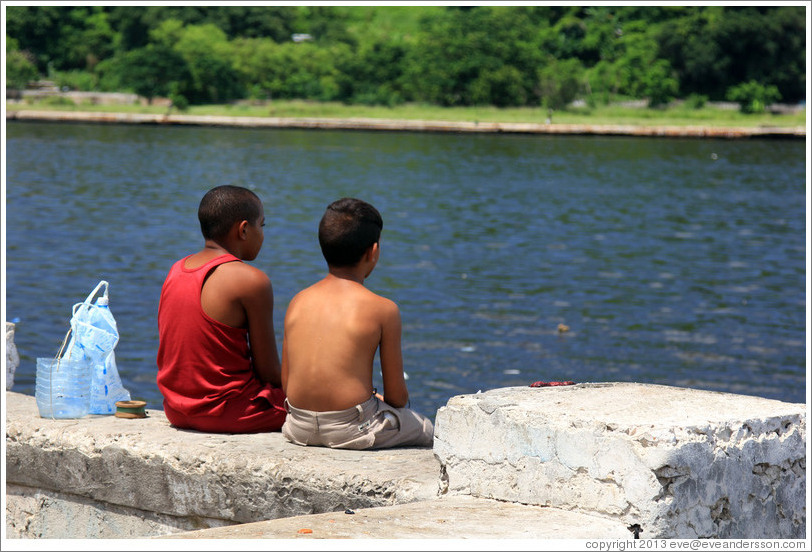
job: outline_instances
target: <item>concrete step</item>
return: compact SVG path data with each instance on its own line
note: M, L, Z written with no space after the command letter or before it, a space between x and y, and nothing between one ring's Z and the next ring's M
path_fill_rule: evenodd
M180 533L160 538L203 539L479 539L633 539L631 532L618 521L555 508L526 505L461 495L443 497L435 500L384 507L358 509L352 514L337 512L295 517Z

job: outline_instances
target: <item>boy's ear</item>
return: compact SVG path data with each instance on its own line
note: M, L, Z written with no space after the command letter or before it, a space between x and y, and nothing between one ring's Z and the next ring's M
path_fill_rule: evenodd
M239 239L243 239L247 237L247 228L249 224L247 220L244 220L236 224L237 228L237 236Z
M367 278L372 272L376 266L378 261L380 252L379 243L375 241L367 250L362 260L362 261L371 263L368 266L368 271L364 277Z

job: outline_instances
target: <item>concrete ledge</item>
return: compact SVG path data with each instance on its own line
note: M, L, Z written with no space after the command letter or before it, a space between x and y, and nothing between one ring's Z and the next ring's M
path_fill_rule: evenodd
M547 506L611 517L626 525L641 524L646 538L806 538L806 406L747 396L653 385L609 383L545 388L514 387L454 397L436 415L434 450L442 464L450 493Z
M288 518L192 532L169 536L164 538L205 539L342 539L346 538L365 539L625 539L634 538L629 530L617 521L558 509L524 505L466 496L450 496L435 500L386 507L355 510L352 515L341 512ZM304 529L312 532L298 532Z
M31 497L41 496L37 503L63 513L62 527L43 522L35 535L50 538L74 537L85 530L76 523L96 511L99 517L106 511L128 516L142 528L110 527L111 537L128 536L146 529L144 536L191 529L358 508L378 507L436 498L439 492L440 466L431 449L408 448L379 451L347 451L291 445L278 432L249 435L212 434L171 428L162 411L148 410L146 419L124 419L111 416L93 416L72 420L40 419L34 397L12 392L5 392L6 426L7 529L9 536L32 536L25 531L44 510L31 511Z

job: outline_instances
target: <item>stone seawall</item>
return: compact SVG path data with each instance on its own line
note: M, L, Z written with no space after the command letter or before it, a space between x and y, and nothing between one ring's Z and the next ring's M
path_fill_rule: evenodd
M247 435L209 434L172 428L161 411L149 410L145 420L97 416L68 420L40 419L34 397L6 391L6 531L9 538L109 538L175 536L187 538L295 538L297 527L318 528L315 538L447 538L455 536L497 538L633 538L628 528L639 527L644 538L806 538L806 406L746 396L634 383L587 383L564 387L544 388L515 387L453 397L437 413L434 449L408 448L378 451L347 451L291 445L278 433Z
M608 125L518 123L405 120L394 120L371 118L307 118L200 116L176 114L151 114L26 110L7 110L6 120L129 124L226 126L231 127L396 131L423 132L492 133L563 135L646 136L651 137L704 138L806 138L806 127L732 127Z

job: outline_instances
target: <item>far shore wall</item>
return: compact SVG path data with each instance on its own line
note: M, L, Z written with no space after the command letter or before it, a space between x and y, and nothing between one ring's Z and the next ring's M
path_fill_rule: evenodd
M549 135L588 135L678 138L784 138L805 139L807 130L803 127L730 127L674 126L604 125L541 123L513 123L450 121L396 120L369 118L311 118L261 117L203 116L176 114L169 110L164 114L153 114L35 110L22 109L6 111L6 121L36 121L168 125L191 125L260 128L286 128L383 131L528 134Z

